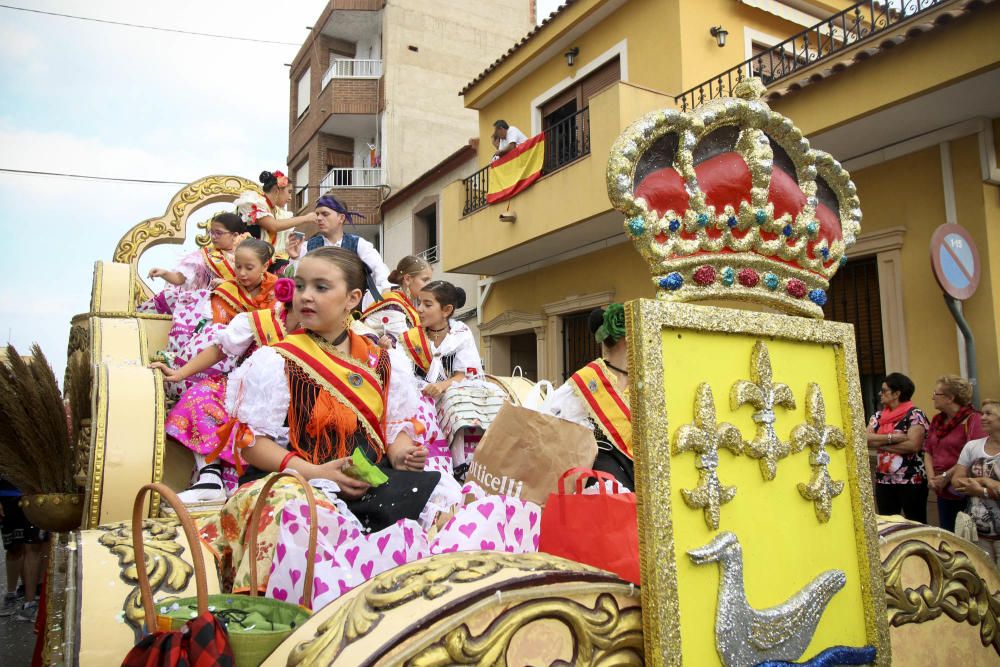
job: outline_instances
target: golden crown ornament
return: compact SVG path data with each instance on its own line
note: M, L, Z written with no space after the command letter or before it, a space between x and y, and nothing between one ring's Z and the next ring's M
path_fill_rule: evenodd
M660 298L673 301L720 299L756 302L793 314L822 318L830 279L846 261L846 252L860 232L861 209L854 184L846 170L828 154L811 148L808 141L789 119L771 110L760 98L765 89L759 79L747 79L734 87L735 98L715 99L689 112L667 109L651 112L629 126L612 147L607 176L610 201L626 216L625 230L649 265Z

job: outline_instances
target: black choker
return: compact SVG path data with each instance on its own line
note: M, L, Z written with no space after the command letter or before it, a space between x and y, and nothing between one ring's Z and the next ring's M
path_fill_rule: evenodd
M440 329L434 329L427 327L427 331L434 333L438 333L449 330L449 326L446 325L446 326Z
M607 366L613 370L627 376L628 375L628 371L620 368L612 364L606 359L601 358Z
M345 341L349 333L349 329L346 329L332 341L328 341L322 336L314 332L310 332L321 342L327 345L334 347L338 346Z

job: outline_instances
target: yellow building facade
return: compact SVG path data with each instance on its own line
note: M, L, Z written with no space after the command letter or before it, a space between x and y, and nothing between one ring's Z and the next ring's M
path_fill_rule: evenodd
M442 241L445 270L480 275L479 314L483 356L489 372L506 376L516 364L537 368L537 376L559 383L595 350L585 326L586 312L598 305L655 294L647 269L623 233L623 220L608 201L605 173L610 146L620 132L646 112L664 108L686 109L729 92L740 79L753 75L766 82L771 108L791 118L817 148L828 151L848 168L857 186L864 214L861 236L830 288L826 317L854 323L867 409L874 406L881 377L892 370L907 373L917 385L916 403L929 410L935 378L946 373L968 374L962 341L931 271L929 243L935 228L947 222L962 224L977 242L982 267L979 290L962 307L976 340L981 395L1000 396L1000 212L1000 168L996 159L1000 134L1000 3L934 0L907 9L899 3L736 0L579 0L566 3L462 91L467 107L480 111L480 167L490 163L492 123L501 118L530 136L546 131L546 168L537 183L506 202L486 205L487 168L449 185L442 194Z

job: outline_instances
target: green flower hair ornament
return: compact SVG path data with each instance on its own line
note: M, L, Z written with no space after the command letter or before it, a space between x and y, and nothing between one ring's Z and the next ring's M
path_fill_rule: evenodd
M602 343L606 340L610 339L609 344L612 344L624 338L626 334L624 306L620 303L612 303L606 309L603 316L603 322L596 332L595 337L598 343Z

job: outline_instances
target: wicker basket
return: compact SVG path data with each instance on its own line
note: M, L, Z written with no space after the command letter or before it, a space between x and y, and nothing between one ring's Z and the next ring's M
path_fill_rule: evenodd
M137 568L142 601L147 619L155 618L155 631L179 631L191 617L209 610L226 623L231 647L238 667L257 667L298 627L310 617L312 611L295 604L257 596L258 585L255 567L250 567L250 596L235 594L207 595L207 589L204 558L193 522L183 503L168 487L158 483L144 485L136 499L133 515L133 542L137 564L145 561L141 526L143 505L146 492L153 491L159 493L164 502L173 508L191 547L197 595L193 597L167 600L168 604L155 609L145 567ZM303 486L310 513L309 548L307 554L315 554L317 535L317 519L315 499L309 485L299 473L290 470L270 476L262 489L253 510L248 539L253 564L257 562L258 528L267 497L274 483L285 477L293 477ZM314 562L311 558L307 561L302 598L311 604ZM265 620L248 629L232 621L235 612L256 614Z

